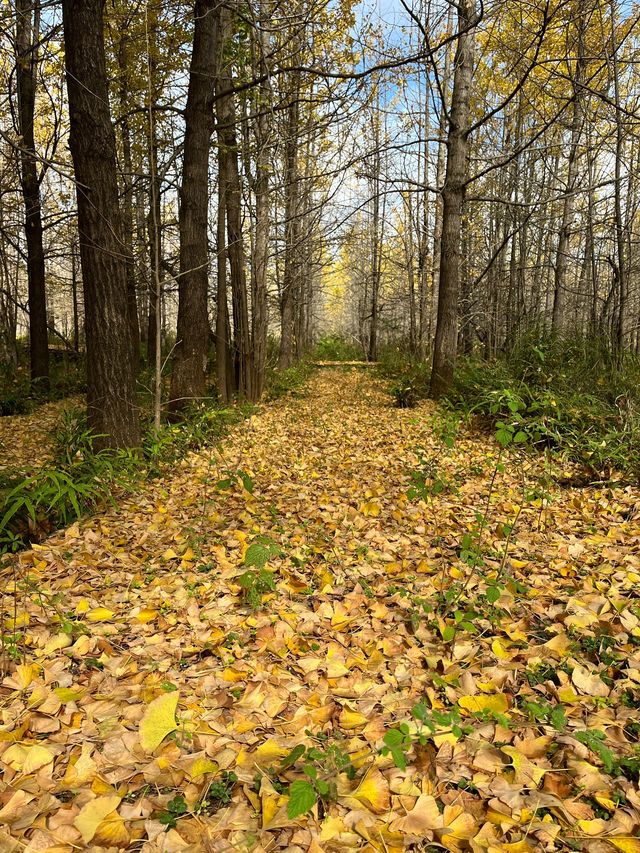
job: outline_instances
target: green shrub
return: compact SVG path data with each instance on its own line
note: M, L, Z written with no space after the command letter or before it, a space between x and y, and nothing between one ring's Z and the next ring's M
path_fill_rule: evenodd
M414 408L420 400L427 397L429 387L430 369L428 363L417 361L412 359L398 347L384 347L380 353L377 370L382 377L393 381L391 392L396 408Z

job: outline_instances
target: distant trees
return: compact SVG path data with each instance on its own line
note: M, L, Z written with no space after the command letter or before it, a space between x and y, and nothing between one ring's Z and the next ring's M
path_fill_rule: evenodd
M353 0L220 0L62 3L64 39L57 5L18 0L2 9L0 37L13 61L0 66L5 100L0 105L0 351L10 364L19 359L18 337L29 331L31 377L46 382L50 335L72 347L86 344L91 422L104 444L127 445L138 441L136 379L147 388L153 366L157 423L167 410L180 417L192 402L205 397L261 399L269 367L285 369L306 353L318 330L341 330L359 343L363 356L374 360L389 341L405 346L415 360L433 359L431 394L441 396L451 383L458 353L496 354L509 349L527 328L561 336L580 332L601 337L621 357L640 348L640 253L637 235L640 207L637 59L640 43L633 9L617 0L481 4L471 0L407 0L395 24L365 16ZM63 86L62 54L66 55L68 89Z

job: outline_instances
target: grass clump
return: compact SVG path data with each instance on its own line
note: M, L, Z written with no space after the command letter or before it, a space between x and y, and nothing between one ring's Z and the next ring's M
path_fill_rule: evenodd
M38 380L32 381L26 368L6 365L0 370L0 417L29 414L38 406L44 403L57 401L76 394L80 394L86 392L86 378L83 364L79 361L62 361L51 359L50 380L48 384Z
M381 351L378 363L378 372L382 377L392 381L391 392L394 399L394 405L399 408L414 408L420 400L424 399L428 396L430 372L429 363L418 361L409 357L400 347L386 347Z

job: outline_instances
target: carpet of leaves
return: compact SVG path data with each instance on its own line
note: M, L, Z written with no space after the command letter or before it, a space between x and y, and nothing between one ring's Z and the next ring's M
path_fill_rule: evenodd
M499 451L492 439L463 431L449 449L438 439L436 408L428 402L413 410L394 410L383 385L362 370L333 368L317 371L303 395L269 405L235 429L220 448L189 456L168 476L111 510L61 532L2 565L3 672L0 690L0 851L140 850L145 851L429 851L640 851L640 801L637 771L640 692L640 526L636 518L638 493L627 487L561 488L548 483L549 466L541 458L506 459L505 471L495 470ZM287 813L289 783L305 778L298 762L287 766L287 756L301 743L347 756L355 773L338 766L331 779L334 796L294 820ZM268 565L276 585L253 610L241 583L247 549L261 535L279 547ZM419 743L412 708L421 701L431 712L457 712L464 732L443 724ZM441 484L429 500L407 497L417 465L437 467ZM386 732L406 722L409 735L405 770L381 750ZM478 512L485 516L476 566L460 557L478 525ZM502 580L497 601L486 597L498 574Z
M57 401L41 404L35 411L28 414L0 417L0 473L10 472L13 476L18 472L23 472L27 476L50 460L53 444L51 437L63 411L81 404L78 396Z

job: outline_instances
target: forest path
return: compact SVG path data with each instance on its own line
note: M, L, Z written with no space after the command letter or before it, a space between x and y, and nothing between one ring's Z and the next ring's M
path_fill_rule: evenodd
M639 526L633 515L638 493L628 489L551 490L549 506L542 503L546 472L542 458L526 458L497 471L498 449L492 440L462 430L450 447L448 422L430 402L412 410L395 410L382 382L359 368L318 369L304 394L271 404L233 430L220 448L189 456L168 476L109 512L77 524L15 558L2 572L7 670L0 695L0 850L94 849L242 851L426 851L431 843L452 850L520 852L563 848L637 853L640 803L633 753L640 696ZM283 758L298 744L318 747L309 759L334 800L306 817L289 819L287 785L302 768L279 769ZM439 735L408 747L406 771L380 752L386 731L408 720L417 702ZM239 579L263 553L280 550L267 565L275 584L255 611L248 606ZM423 475L424 500L406 497L420 456ZM353 763L353 779L339 771L347 754ZM15 612L10 601L15 581L18 592ZM476 513L487 513L480 535Z

